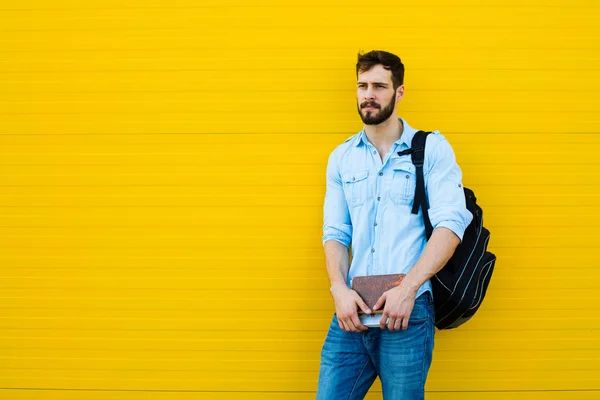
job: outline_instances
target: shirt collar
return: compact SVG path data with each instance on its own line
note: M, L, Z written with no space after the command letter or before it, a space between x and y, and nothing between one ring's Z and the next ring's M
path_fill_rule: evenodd
M409 149L412 143L412 140L417 130L410 126L404 119L399 117L398 120L402 122L404 128L400 139L395 142L396 144L400 145L401 143L405 143ZM368 141L364 127L359 133L356 138L354 144L355 146L359 146L361 143L367 145Z

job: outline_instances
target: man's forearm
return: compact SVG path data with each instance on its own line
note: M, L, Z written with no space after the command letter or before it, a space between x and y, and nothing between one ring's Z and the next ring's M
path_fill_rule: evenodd
M415 294L422 285L445 266L449 259L451 258L460 242L459 237L452 231L444 227L440 227L435 229L426 246L420 258L410 271L406 275L402 282L402 286L407 287Z
M334 240L330 240L325 243L324 248L327 272L329 277L331 288L340 285L346 286L346 281L349 268L349 249L338 241Z

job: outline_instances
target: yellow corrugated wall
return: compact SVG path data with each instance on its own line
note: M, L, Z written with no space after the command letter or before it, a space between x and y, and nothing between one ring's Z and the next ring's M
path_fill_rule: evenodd
M477 194L492 236L490 248L499 258L487 298L475 319L456 331L438 332L427 390L428 399L600 399L600 257L599 253L600 199L600 9L597 1L527 0L374 2L331 0L220 0L0 1L0 399L71 400L314 399L320 351L333 310L321 243L326 158L336 145L363 127L356 111L355 70L356 53L380 48L400 54L406 66L406 93L398 112L415 128L440 130L452 143L464 175L463 183ZM382 388L377 380L366 399L379 399Z

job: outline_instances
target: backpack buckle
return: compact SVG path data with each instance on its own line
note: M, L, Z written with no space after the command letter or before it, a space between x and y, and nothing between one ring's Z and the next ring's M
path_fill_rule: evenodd
M424 164L424 147L419 147L421 148L417 148L413 149L412 154L411 152L412 160L413 164L417 167L422 167Z

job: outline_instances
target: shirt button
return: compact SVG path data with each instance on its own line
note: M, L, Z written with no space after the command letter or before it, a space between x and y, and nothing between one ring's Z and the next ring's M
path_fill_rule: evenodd
M374 226L377 226L378 225L376 221L374 224Z
M355 181L355 177L354 178L353 176L352 181Z
M377 197L377 200L380 201L381 197Z
M381 172L380 171L379 176L383 176L383 172Z
M375 151L374 149L373 154L376 154L376 150Z
M376 252L375 251L374 247L372 250L372 253Z
M406 175L406 179L409 179L409 175Z

